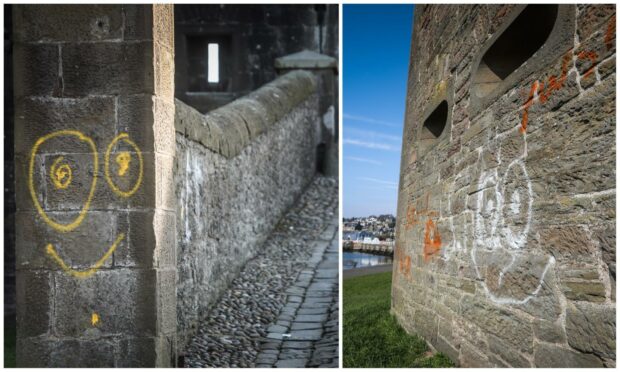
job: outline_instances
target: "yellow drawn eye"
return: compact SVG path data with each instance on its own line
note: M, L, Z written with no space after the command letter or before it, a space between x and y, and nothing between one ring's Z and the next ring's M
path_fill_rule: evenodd
M61 189L66 189L70 184L72 180L72 172L70 166L67 164L58 165L64 158L60 155L53 163L50 170L50 175L52 182L56 188Z
M83 222L89 208L95 192L98 169L98 156L95 144L92 139L78 131L72 130L60 130L44 136L38 139L32 149L30 156L28 185L33 202L39 214L48 225L60 232L65 233L76 229ZM93 158L93 177L88 196L79 214L74 220L67 224L59 223L51 219L49 215L45 212L38 199L34 184L35 159L39 149L46 141L58 137L73 137L79 141L85 143L90 148ZM57 188L62 189L68 187L72 179L72 175L71 170L68 164L57 165L64 159L60 157L53 162L51 173L52 182Z
M116 156L116 162L118 165L118 175L121 176L125 176L130 164L131 158L130 152L124 151L122 152Z
M138 146L130 139L128 133L121 133L109 144L105 154L104 163L104 174L107 181L112 190L118 195L127 198L134 194L139 189L143 175L143 160L141 152ZM128 190L123 190L112 180L110 169L110 159L112 150L117 143L121 142L121 141L129 145L133 148L138 159L138 174L137 179L133 187ZM114 158L119 167L117 172L119 176L125 176L129 170L131 155L128 151L122 151Z
M92 326L97 326L99 324L100 320L100 318L98 314L97 313L93 313L91 317L91 322Z

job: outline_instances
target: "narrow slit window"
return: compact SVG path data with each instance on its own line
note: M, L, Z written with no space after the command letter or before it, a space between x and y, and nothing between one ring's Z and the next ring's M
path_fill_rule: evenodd
M503 81L521 66L543 46L549 37L558 17L558 5L550 4L527 5L523 10L495 41L483 56L474 76L473 91L480 98L487 96Z
M219 75L219 44L215 43L208 43L208 61L207 66L208 70L207 73L208 79L208 83L219 83L220 80Z

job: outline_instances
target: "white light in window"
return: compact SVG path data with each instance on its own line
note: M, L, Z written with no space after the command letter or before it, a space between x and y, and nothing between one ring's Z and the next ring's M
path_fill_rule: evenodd
M208 43L208 83L219 83L219 44L215 43Z

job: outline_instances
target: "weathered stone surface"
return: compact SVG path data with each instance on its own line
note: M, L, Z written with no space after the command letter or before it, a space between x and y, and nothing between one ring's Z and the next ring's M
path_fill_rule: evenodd
M566 321L566 332L569 345L578 350L588 353L592 353L605 358L614 358L616 347L615 331L616 327L615 306L603 305L596 305L579 302L571 303L567 306Z
M595 302L604 302L606 298L606 292L604 284L601 282L564 282L563 285L564 294L568 299Z
M593 229L594 235L599 244L601 250L603 261L607 266L610 274L615 280L616 276L616 239L615 226L606 226L604 227L598 227Z
M524 352L531 352L532 348L532 342L531 325L525 320L519 318L516 314L508 312L497 306L491 305L479 300L474 299L470 296L465 296L461 303L461 308L462 316L467 319L476 324L481 328L491 334L501 338L514 347L519 349ZM494 316L489 316L489 314L494 314Z
M544 320L540 320L535 322L534 326L534 330L535 336L537 340L552 343L561 344L565 342L566 338L563 326L560 321L552 322Z
M534 355L534 361L536 366L546 368L544 367L567 368L600 368L604 366L601 360L592 354L579 353L565 347L546 344L536 344Z
M228 158L206 145L211 139L195 142L196 137L185 138L183 133L192 133L193 128L209 128L208 136L212 135L211 129L220 126L216 123L203 124L213 119L213 115L204 116L190 113L182 118L183 127L190 132L177 131L177 150L175 168L173 176L177 210L177 222L179 282L178 289L179 313L179 333L185 337L189 334L189 330L197 325L199 314L209 308L228 285L247 260L255 255L286 209L290 207L314 175L315 145L312 141L314 127L310 124L317 119L316 96L310 96L281 119L271 125L267 131L255 138L234 157ZM179 101L176 106L184 106Z
M16 234L18 346L17 366L60 367L170 366L176 364L176 255L174 183L172 179L174 156L173 50L169 47L171 37L145 32L138 41L137 32L155 28L173 30L173 7L169 5L17 5L13 6L15 111L16 197L16 217L21 222ZM126 30L132 41L124 40Z
M152 42L137 42L133 43L94 43L68 44L63 47L63 95L70 97L92 94L101 95L155 93L153 68L147 69L143 68L148 64L153 64L154 54ZM125 56L122 60L116 57L120 55ZM99 58L92 58L95 54Z
M123 11L122 7L111 5L98 5L87 7L76 5L59 5L53 6L25 5L15 8L14 22L21 26L16 29L15 38L20 41L59 42L69 42L115 40L120 40L123 32Z
M422 336L435 347L441 347L462 366L532 367L551 366L615 366L615 322L615 182L615 6L598 4L549 6L551 30L534 53L499 76L497 63L513 60L493 47L515 50L519 38L535 29L524 25L516 34L502 33L510 27L518 31L518 18L522 11L543 19L543 7L523 5L422 5L416 6L408 82L397 222L397 244L411 260L411 279L395 273L392 295L392 311L405 330ZM439 99L450 103L444 129L450 134L424 138L423 125ZM437 338L432 331L436 321L429 311L441 319Z
M176 130L195 142L199 142L210 150L221 154L228 158L235 157L259 135L267 130L304 101L308 100L316 90L316 82L314 77L311 73L304 71L292 71L265 85L249 95L203 115L178 100L176 104L179 114L176 118Z

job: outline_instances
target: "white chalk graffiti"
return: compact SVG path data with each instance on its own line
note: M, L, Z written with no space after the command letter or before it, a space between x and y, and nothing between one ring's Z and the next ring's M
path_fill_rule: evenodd
M465 176L465 172L471 173L471 169L463 169L456 176L448 201L448 206L451 216L447 219L452 235L452 242L441 252L444 259L449 260L456 254L469 252L477 276L488 297L494 302L510 304L525 304L540 292L546 272L556 262L552 256L542 256L526 250L531 225L534 194L525 163L527 155L527 133L521 134L515 129L496 136L492 141L497 147L490 159L496 164L486 167L482 148L478 149L477 173L477 191L469 197L466 193L457 193L455 182ZM461 222L463 233L456 232L452 208L457 197L462 197L466 206L470 198L474 198L475 210L460 212L467 217L472 216L472 223ZM528 285L512 285L526 276ZM522 137L522 143L515 142L515 136ZM502 144L505 140L507 149L503 154Z

